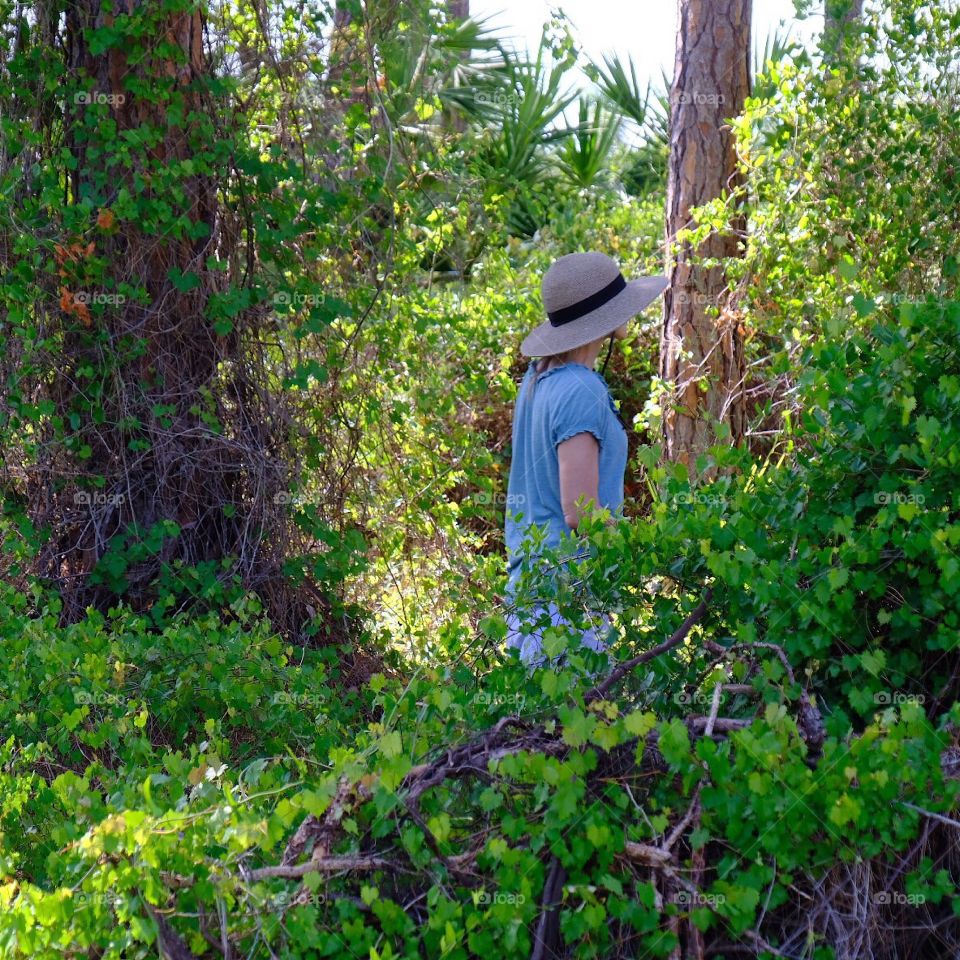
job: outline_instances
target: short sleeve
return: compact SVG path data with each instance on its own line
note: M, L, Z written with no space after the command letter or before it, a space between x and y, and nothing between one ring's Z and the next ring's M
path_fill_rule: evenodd
M550 419L550 439L554 447L580 433L591 433L602 447L606 439L609 425L609 395L605 385L599 378L579 374L557 379L552 396L553 401Z

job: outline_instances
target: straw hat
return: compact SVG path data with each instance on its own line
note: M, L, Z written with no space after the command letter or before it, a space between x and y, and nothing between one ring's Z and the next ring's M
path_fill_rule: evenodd
M618 327L644 309L666 289L669 279L664 276L645 276L628 281L623 277L615 260L600 252L585 252L565 255L556 260L545 273L541 285L542 301L549 319L531 331L521 344L520 351L527 356L546 356L573 349L612 334Z

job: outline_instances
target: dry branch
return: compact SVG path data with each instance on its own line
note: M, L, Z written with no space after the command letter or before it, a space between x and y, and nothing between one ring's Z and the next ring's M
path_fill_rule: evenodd
M333 856L313 859L305 863L294 865L280 865L261 868L247 872L245 878L252 883L272 878L300 879L311 872L336 873L344 871L364 872L381 869L404 873L404 868L387 858L379 856Z

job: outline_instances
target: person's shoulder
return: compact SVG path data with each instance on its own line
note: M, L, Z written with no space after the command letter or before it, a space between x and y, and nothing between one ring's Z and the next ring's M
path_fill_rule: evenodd
M599 397L607 395L608 389L605 381L597 372L581 364L567 364L549 370L539 378L538 389L541 384L552 392L559 394L574 394Z

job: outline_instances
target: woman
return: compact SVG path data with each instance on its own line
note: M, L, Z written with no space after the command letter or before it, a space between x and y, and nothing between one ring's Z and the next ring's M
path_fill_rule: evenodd
M513 452L508 486L505 536L508 558L507 600L510 606L522 572L541 547L576 546L572 537L591 504L618 513L622 507L627 448L626 432L602 375L593 369L607 337L622 339L627 336L627 321L651 303L668 286L666 277L643 277L626 282L613 258L598 252L568 254L553 262L540 284L547 319L527 336L520 348L523 355L542 358L530 364L518 393L512 431ZM514 610L508 613L507 647L519 649L522 661L532 666L543 664L541 632L521 629L521 616L531 623L548 614L553 625L565 623L552 602L546 610L536 604L530 611ZM609 621L603 618L582 634L581 643L595 650L605 650ZM535 526L538 535L523 543Z

